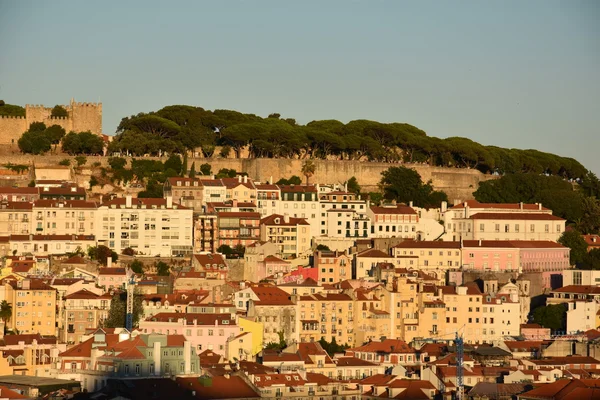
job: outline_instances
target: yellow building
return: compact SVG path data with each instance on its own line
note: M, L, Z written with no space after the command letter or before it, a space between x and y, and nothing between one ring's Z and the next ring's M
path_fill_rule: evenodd
M352 259L345 251L341 252L335 251L318 251L314 258L315 267L319 272L319 280L321 284L326 284L337 283L343 280L350 279L352 276Z
M56 290L39 279L25 279L21 281L10 281L4 285L4 294L6 301L12 305L12 317L8 322L8 329L16 329L22 334L38 333L42 335L56 335Z
M264 328L262 323L256 322L249 319L243 317L239 317L238 324L242 333L251 333L251 343L250 350L251 356L254 356L263 350L263 332Z
M462 263L461 250L461 242L425 241L405 241L392 248L392 253L397 262L406 258L412 259L416 256L415 265L409 266L415 269L423 270L436 277L444 277L447 270L460 269Z

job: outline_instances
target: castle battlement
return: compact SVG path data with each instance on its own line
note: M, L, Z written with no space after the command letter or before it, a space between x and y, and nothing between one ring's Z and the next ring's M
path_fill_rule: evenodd
M49 126L54 125L59 125L67 131L73 131L77 132L90 131L95 134L102 135L102 103L84 102L76 102L72 98L67 105L61 105L68 112L68 116L64 117L52 117L52 107L46 107L40 104L25 104L25 117L15 116L0 116L0 144L16 144L21 135L26 131L33 122L42 122Z
M18 119L25 120L26 118L27 117L19 116L10 116L0 115L0 119Z

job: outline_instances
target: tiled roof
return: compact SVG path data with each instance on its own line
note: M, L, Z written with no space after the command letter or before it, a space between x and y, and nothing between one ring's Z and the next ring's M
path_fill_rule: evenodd
M99 275L126 275L126 269L124 268L100 268L99 271Z
M397 205L394 207L389 207L371 206L371 211L375 214L396 214L417 215L416 211L411 207L404 205Z
M520 203L481 203L476 200L467 200L467 201L456 205L450 208L455 209L460 209L464 208L465 204L470 208L497 209L505 209L518 210L522 208ZM523 208L521 209L527 210L539 210L539 204L532 204L522 203ZM550 210L542 206L542 210L550 211Z
M291 226L302 225L309 225L309 223L303 218L288 217L288 222L285 221L285 216L277 214L273 214L262 219L261 218L260 224L263 225Z
M220 314L198 313L173 313L166 312L160 313L147 318L146 321L151 322L171 322L176 323L180 319L185 319L187 325L194 325L215 326L215 322L219 324L219 326L226 325L235 326L236 324L235 319L232 319L230 314Z
M197 377L186 378L180 377L176 378L176 382L183 387L196 392L195 399L204 400L237 399L243 399L252 398L250 399L260 398L260 394L253 390L251 386L244 381L241 377L233 375L234 376L214 376L209 378L211 385L203 385L202 380Z
M93 299L97 299L102 297L86 289L83 289L68 295L63 298L66 300Z
M132 198L131 201L132 206L137 206L135 207L143 206L150 207L154 206L159 207L164 206L166 209L167 200L163 198ZM113 199L101 204L102 207L110 207L111 205L122 206L126 206L126 198L121 197ZM187 208L178 204L173 203L173 208L181 209L185 210Z
M364 366L377 366L378 364L369 361L354 357L348 356L342 356L344 357L339 357L335 359L335 361L338 367L343 367Z
M471 216L470 219L479 220L485 219L486 220L548 220L565 221L564 219L550 214L521 213L478 213Z
M34 201L34 207L39 208L66 208L64 209L79 208L94 209L98 208L98 204L96 202L83 200L59 200L42 199Z
M297 373L288 373L284 374L268 374L264 375L260 374L254 376L254 383L257 387L261 388L273 386L275 385L280 386L294 387L299 386L304 386L307 382Z
M441 249L461 249L460 242L442 241L422 241L406 240L392 247L394 248L405 248L410 249L414 248Z
M316 186L312 185L307 186L305 185L278 185L282 193L283 192L312 192L316 194L317 190Z
M197 262L204 267L207 263L211 265L214 264L227 266L225 259L222 254L215 253L213 254L194 254L194 257Z
M532 390L526 392L522 394L522 398L545 399L595 399L600 398L600 380L576 379L560 379L555 382L544 384Z
M53 336L42 336L38 333L35 334L29 334L9 335L5 335L0 342L7 346L12 346L17 345L21 342L24 342L26 344L32 344L34 339L39 344L57 344L57 338Z
M371 352L389 354L411 353L415 353L415 349L408 345L405 341L397 339L386 339L383 341L374 341L352 349L351 350L355 352Z
M86 262L84 258L80 256L76 255L75 255L64 261L63 260L63 264L86 264Z
M480 241L476 240L463 240L463 248L479 247L484 248L544 248L542 249L551 248L559 248L565 249L567 248L558 243L550 241L520 241L516 240L512 241L497 240L484 240Z
M22 289L26 285L25 281L14 281L8 282L14 289L19 290L50 290L55 291L55 289L48 285L41 279L29 279L29 289Z
M554 293L565 293L586 294L600 294L600 287L588 285L569 285L553 290Z
M379 258L391 258L391 256L380 250L374 249L368 249L358 253L356 257L360 257Z
M268 286L260 285L258 286L251 287L251 289L258 298L259 300L254 302L255 304L260 305L293 305L289 294L283 290L273 286Z

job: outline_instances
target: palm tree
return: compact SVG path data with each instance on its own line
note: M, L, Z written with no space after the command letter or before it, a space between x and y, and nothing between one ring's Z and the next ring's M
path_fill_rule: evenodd
M309 178L313 176L316 170L316 166L312 160L311 159L307 159L303 164L301 170L301 171L306 177L307 181L306 182L307 187L309 183Z
M5 300L3 300L0 304L0 319L4 322L5 326L5 330L6 328L6 323L11 319L12 315L12 305Z

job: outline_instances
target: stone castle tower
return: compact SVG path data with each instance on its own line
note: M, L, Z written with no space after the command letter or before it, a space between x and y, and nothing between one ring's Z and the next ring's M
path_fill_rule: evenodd
M0 116L0 144L16 144L21 135L28 129L31 123L36 122L43 122L47 126L58 125L64 128L67 133L71 131L79 132L88 131L98 135L102 135L102 103L79 103L71 99L70 104L64 107L68 113L68 117L51 117L52 108L45 107L41 105L25 105L26 117L14 117Z

